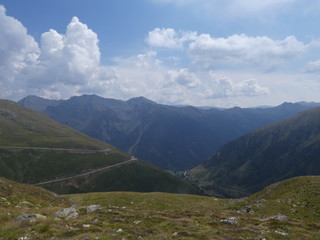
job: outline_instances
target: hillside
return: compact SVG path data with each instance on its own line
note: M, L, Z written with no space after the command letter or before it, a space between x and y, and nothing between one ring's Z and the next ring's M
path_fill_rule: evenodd
M85 95L77 97L73 97L68 100L52 101L30 95L18 103L29 108L41 110L54 120L67 125L90 136L113 145L124 151L165 169L176 170L183 170L192 168L200 164L222 145L266 124L292 116L317 104L314 103L285 103L277 107L248 109L237 108L227 109L202 109L189 106L177 107L158 104L142 97L132 99L125 101L104 98L93 95Z
M44 181L68 178L67 181L60 181L56 183L43 185L47 188L59 193L64 193L117 190L140 191L165 191L177 193L199 193L197 188L143 161L134 158L130 155L121 151L110 145L89 137L66 126L55 122L43 114L29 109L24 108L13 102L0 99L0 176L21 182L36 184Z
M313 176L290 179L267 187L260 192L244 199L221 199L191 195L180 195L164 193L145 193L123 192L95 193L66 195L59 197L41 189L1 179L0 184L11 185L13 190L10 196L3 194L0 186L0 239L133 239L176 239L189 240L196 239L207 240L266 239L270 240L283 239L299 240L304 239L319 239L319 231L320 203L319 199L320 185L320 177ZM34 194L34 198L30 198L32 192L43 194Z
M265 186L294 176L313 175L320 175L320 164L319 160L320 152L320 108L318 107L306 111L286 120L266 126L255 131L225 145L217 151L201 165L189 172L189 176L199 182L202 187L209 192L216 195L234 197L248 195L262 189Z

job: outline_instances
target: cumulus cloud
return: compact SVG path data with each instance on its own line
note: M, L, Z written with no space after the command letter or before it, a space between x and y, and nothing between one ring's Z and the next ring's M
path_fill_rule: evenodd
M199 85L200 83L200 81L194 73L192 73L186 69L181 69L177 70L171 70L166 74L166 78L168 81L168 83L176 83L182 86L189 88L193 88Z
M222 76L218 76L212 73L211 74L211 81L210 86L205 92L205 96L208 98L224 98L228 97L249 96L256 96L265 95L269 93L269 89L265 87L260 86L257 81L256 79L249 79L237 82L234 81L227 77Z
M56 30L52 29L42 34L40 47L33 37L27 34L26 28L17 20L6 15L5 7L0 6L0 39L1 43L0 48L0 62L1 96L16 99L22 97L27 94L34 94L49 97L60 98L72 95L77 95L92 90L97 91L103 87L108 88L116 77L112 68L106 67L100 65L100 53L97 34L92 31L86 24L81 23L77 17L74 17L68 25L65 34L60 34Z
M100 59L100 51L98 45L98 40L97 35L84 24L80 22L78 18L74 17L67 27L66 34L60 34L54 30L42 34L41 41L41 49L40 62L37 66L42 73L39 77L39 80L44 79L44 75L47 82L53 83L57 82L61 82L67 85L72 85L83 84L87 82L96 80L97 76L96 76L99 71Z
M246 65L255 65L267 70L274 68L279 64L294 60L301 56L306 51L308 46L298 40L293 36L289 36L282 40L274 40L265 36L257 37L251 37L244 34L238 35L233 35L227 38L216 38L212 37L208 34L200 34L196 40L190 43L189 50L191 55L194 59L194 63L207 67L215 66L217 64Z
M150 32L146 41L150 46L154 47L174 49L180 49L184 47L189 53L194 66L208 69L217 68L217 66L225 65L230 66L250 66L259 67L265 71L269 71L272 70L280 64L295 60L305 53L309 46L299 41L293 36L289 36L282 40L274 40L265 36L260 36L254 37L243 34L237 34L224 38L216 38L208 34L201 34L199 35L195 32L177 32L172 28L162 29L157 28Z
M195 39L197 34L194 32L183 32L181 31L177 33L174 29L170 28L165 28L159 29L161 28L155 28L154 30L149 32L146 41L150 46L155 47L167 48L176 49L180 49L182 48L184 43L187 41Z
M0 5L0 63L0 70L1 88L0 92L2 96L9 96L19 90L10 87L13 81L19 81L16 78L17 75L22 74L26 67L33 64L36 64L40 51L37 43L32 36L28 35L27 30L20 22L12 17L6 15L6 11L4 7Z
M256 40L246 36L231 37L227 39L217 39L192 32L175 31L174 29L155 29L149 33L146 41L153 49L127 58L115 57L113 66L105 66L100 63L100 50L98 45L99 41L97 34L75 16L66 28L66 33L60 33L53 29L42 33L40 45L27 33L27 29L17 20L6 15L5 7L0 7L0 78L0 94L2 98L18 100L27 95L33 94L49 98L64 98L85 93L94 93L106 97L125 99L142 95L159 102L173 104L187 104L196 105L202 101L231 98L241 96L253 97L268 94L268 89L260 85L257 80L252 79L241 81L236 81L226 77L218 77L202 67L196 70L185 67L177 68L164 63L154 49L158 47L188 51L194 63L200 64L200 59L205 59L214 64L219 57L221 61L237 62L237 58L251 62L254 57L244 57L243 52L248 52L253 56L254 52L246 44L253 44ZM275 52L281 52L280 44L270 44ZM291 39L293 50L297 43L296 39ZM289 39L287 44L281 43L289 49ZM264 56L258 52L256 56ZM261 47L257 43L254 47Z

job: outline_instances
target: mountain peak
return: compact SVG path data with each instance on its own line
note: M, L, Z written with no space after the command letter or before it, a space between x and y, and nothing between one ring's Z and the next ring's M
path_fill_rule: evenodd
M133 98L132 98L127 101L128 103L141 104L145 103L148 104L156 104L156 103L142 96L137 97Z
M30 95L18 101L18 104L27 108L29 108L38 111L43 111L49 106L57 106L63 100L51 100L40 97L34 95Z

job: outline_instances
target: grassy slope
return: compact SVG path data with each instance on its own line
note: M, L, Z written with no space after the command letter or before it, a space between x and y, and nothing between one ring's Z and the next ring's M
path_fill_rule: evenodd
M93 149L102 149L111 148L115 151L115 148L107 144L91 138L68 127L60 124L52 120L44 114L28 109L22 107L12 101L4 100L0 100L0 146L39 147L57 147L70 148Z
M0 239L17 239L24 236L30 239L49 239L53 237L57 239L192 239L209 240L213 239L230 240L242 239L255 240L264 238L269 240L280 239L290 239L294 240L307 239L319 239L320 235L319 213L320 205L319 197L320 187L320 177L302 177L288 180L268 187L259 193L247 198L235 200L219 199L190 195L181 195L162 193L145 193L119 192L66 195L71 204L76 203L80 215L77 219L69 220L55 220L52 214L56 210L60 200L51 200L51 208L46 205L22 207L20 203L14 202L8 207L0 204ZM30 223L17 223L12 220L22 213L40 213L47 216L47 220ZM99 204L103 207L101 211L86 214L86 205ZM266 220L264 219L276 214L283 214L288 216L288 220L284 221L272 219ZM222 223L221 220L230 217L237 217L239 222L234 225ZM255 212L249 213L240 210L245 206L249 207ZM28 194L20 195L20 198L28 198ZM27 192L33 191L31 186ZM288 234L287 236L283 236L279 233Z
M235 197L244 196L255 192L272 183L297 176L312 175L316 175L320 174L320 162L318 161L320 152L320 108L314 108L299 114L293 117L280 122L268 125L227 144L217 151L200 166L194 169L190 172L190 176L198 180L203 187L214 194L220 194L223 196Z
M124 165L103 171L96 174L91 174L87 176L55 183L47 184L43 186L50 190L60 193L70 193L93 192L116 191L125 191L148 192L161 192L178 193L201 194L202 192L196 186L189 184L174 176L152 165L140 160L138 160Z
M21 182L36 183L61 177L67 177L103 167L109 166L129 160L131 157L129 154L122 152L110 145L91 138L70 128L55 122L43 114L35 111L24 108L11 101L0 100L0 176L6 177ZM197 188L169 174L142 161L127 165L68 181L59 182L59 184L45 185L46 188L62 193L121 190L142 191L159 191L191 193L199 193ZM71 149L78 149L78 151L69 151L53 149L36 149L27 147L39 147ZM81 151L86 149L103 150L108 149L108 152L94 151ZM9 148L11 147L26 147L21 149Z

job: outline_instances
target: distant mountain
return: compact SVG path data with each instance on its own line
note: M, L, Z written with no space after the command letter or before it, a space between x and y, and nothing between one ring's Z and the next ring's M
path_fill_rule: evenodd
M272 183L296 176L313 175L320 175L320 106L306 111L286 120L263 127L225 145L217 151L201 165L189 172L189 176L198 181L203 188L212 194L231 197L236 197L248 195L255 192Z
M176 170L183 170L192 168L201 163L222 145L266 124L284 119L317 105L316 103L285 103L279 106L271 108L242 109L238 107L229 109L203 109L189 106L177 107L158 104L142 97L135 98L125 101L104 98L93 95L84 95L57 102L50 102L42 98L26 97L18 103L32 109L39 109L39 102L43 112L56 121L65 124L90 136L113 145L140 158L165 169Z
M138 191L143 192L158 191L180 193L199 193L197 188L168 173L141 160L136 159L110 145L87 136L71 128L54 121L42 113L22 107L12 101L0 100L0 176L21 182L26 182L34 184L48 182L40 185L59 193L66 193L117 190Z
M57 106L63 100L50 100L46 99L31 95L26 98L23 99L18 103L22 106L35 110L40 111L40 112L45 110L48 106Z

